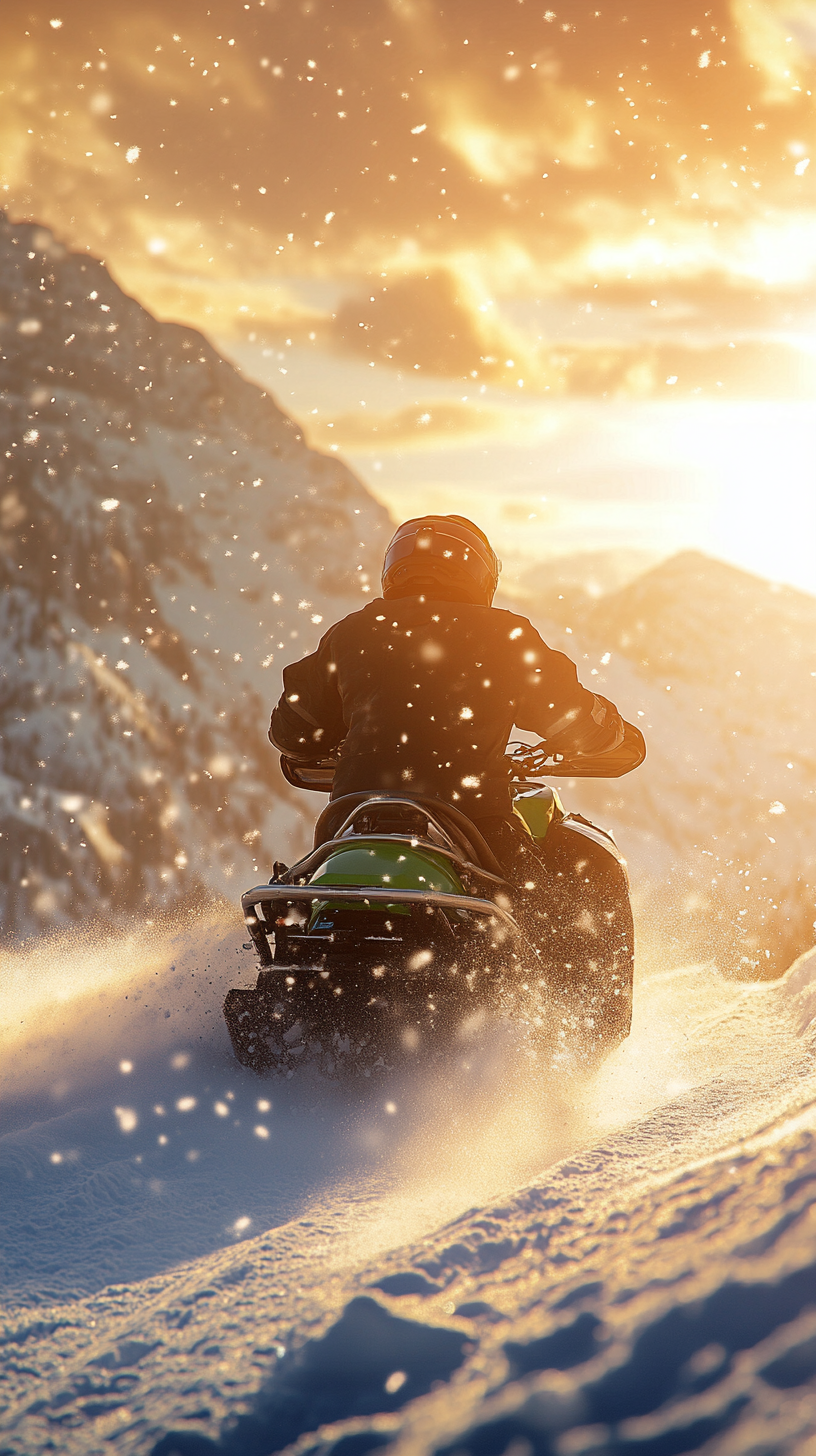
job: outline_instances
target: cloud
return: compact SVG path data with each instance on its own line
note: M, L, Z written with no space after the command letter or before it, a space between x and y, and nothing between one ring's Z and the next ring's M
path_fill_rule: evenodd
M748 63L755 66L764 79L763 98L775 104L789 106L794 103L812 67L812 59L816 52L816 7L811 0L732 0L731 9L740 48Z
M392 363L508 384L506 357L533 376L532 344L498 314L501 296L555 297L605 281L674 285L679 293L712 274L782 291L810 286L816 273L816 169L795 175L811 127L808 90L816 90L816 10L810 0L715 0L700 14L690 3L580 9L455 0L442 11L423 0L347 0L343 6L255 4L248 10L216 0L205 10L193 0L108 4L98 0L66 0L59 30L14 0L0 15L0 192L12 216L40 219L68 243L103 256L119 280L159 313L223 333L312 327L320 321L300 305L292 279L342 280L353 297L333 329L343 348L386 360L393 338ZM547 388L550 365L544 360L536 387Z
M816 393L816 355L783 343L747 340L714 347L694 347L670 342L658 345L606 346L564 346L549 353L540 370L551 380L547 387L555 395L645 399L704 395L719 398L813 398Z
M422 370L436 375L511 382L524 375L524 362L529 353L519 333L499 318L493 302L447 269L441 269L376 283L369 290L343 304L336 315L334 335L343 348L355 353L415 371Z
M329 319L325 311L305 306L285 282L271 283L266 279L217 278L208 280L176 273L170 267L164 272L135 264L123 268L118 281L140 299L149 297L151 310L159 319L186 322L192 319L198 321L208 334L223 339L274 338L284 332L298 336L310 330L323 329Z
M468 445L486 438L517 444L540 445L547 434L547 412L556 400L587 398L625 400L700 398L717 399L813 399L816 395L816 353L784 343L746 340L697 348L673 342L596 345L571 343L542 350L533 365L531 389L525 386L524 406L492 391L488 401L431 399L393 412L355 411L309 425L310 442L316 447L358 454L384 455L392 451L435 450L447 444Z
M356 412L338 416L329 428L327 423L309 425L310 444L319 448L338 448L344 452L378 454L396 449L434 449L449 443L467 443L486 436L508 433L528 422L522 412L456 401L434 399L415 406L387 413Z

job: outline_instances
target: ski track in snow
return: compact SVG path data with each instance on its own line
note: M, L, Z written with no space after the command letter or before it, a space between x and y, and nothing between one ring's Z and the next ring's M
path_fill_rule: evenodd
M803 1451L816 1436L816 1260L816 1088L811 1027L816 1010L816 951L773 986L726 983L710 965L665 969L658 947L642 954L633 1035L589 1083L546 1076L501 1027L443 1071L428 1065L344 1088L300 1073L288 1081L262 1081L235 1065L220 1011L225 991L255 975L233 913L208 913L178 925L136 926L130 936L64 937L5 958L0 1062L4 1103L0 1149L3 1236L0 1341L0 1456L31 1456L42 1451L258 1456L285 1448L357 1456L388 1443L403 1451L525 1456L603 1451L659 1456L690 1450Z

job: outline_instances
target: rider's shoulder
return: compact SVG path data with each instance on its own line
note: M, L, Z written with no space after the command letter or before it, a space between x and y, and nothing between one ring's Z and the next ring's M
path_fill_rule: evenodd
M379 621L384 621L387 613L387 606L382 598L376 598L366 602L361 608L348 614L333 624L329 631L330 635L342 634Z
M540 640L539 634L534 626L525 616L508 609L492 606L488 608L481 608L477 610L489 612L494 631L498 634L506 633L509 640L516 641L523 638Z

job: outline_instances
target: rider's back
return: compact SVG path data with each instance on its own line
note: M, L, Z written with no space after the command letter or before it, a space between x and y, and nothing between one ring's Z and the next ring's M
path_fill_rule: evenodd
M270 738L280 749L305 757L326 753L343 743L333 796L373 789L433 795L457 804L475 818L509 809L505 748L513 723L552 739L562 734L573 742L603 734L604 703L579 684L575 667L566 656L549 648L526 618L490 606L409 596L395 600L377 599L331 627L316 653L284 669L284 693L272 719Z

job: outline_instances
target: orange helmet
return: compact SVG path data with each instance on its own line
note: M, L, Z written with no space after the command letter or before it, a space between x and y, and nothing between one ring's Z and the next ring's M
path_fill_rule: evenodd
M432 599L461 601L490 606L498 583L501 564L484 533L465 517L433 515L408 520L398 528L387 549L382 574L382 591L385 599L419 595Z

